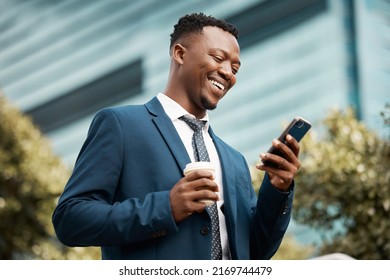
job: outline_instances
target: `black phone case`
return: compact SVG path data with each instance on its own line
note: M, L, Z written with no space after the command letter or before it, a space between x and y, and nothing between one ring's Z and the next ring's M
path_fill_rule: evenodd
M293 119L289 125L283 132L279 137L278 140L285 144L286 142L286 136L289 134L296 139L298 143L305 135L310 129L312 125L306 120L300 117L297 117ZM279 156L283 157L283 153L276 149L275 147L271 146L268 152ZM264 165L275 167L277 167L276 165L271 162L267 161L263 161Z

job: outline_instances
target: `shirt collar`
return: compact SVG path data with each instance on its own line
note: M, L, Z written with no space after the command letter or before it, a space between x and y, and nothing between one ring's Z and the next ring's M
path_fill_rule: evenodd
M185 110L182 106L172 99L164 94L160 93L157 96L157 97L169 118L170 118L172 122L178 120L181 116L185 116L196 119L196 117ZM207 110L206 113L204 117L199 120L207 121L206 122L204 127L207 132L209 125L209 118Z

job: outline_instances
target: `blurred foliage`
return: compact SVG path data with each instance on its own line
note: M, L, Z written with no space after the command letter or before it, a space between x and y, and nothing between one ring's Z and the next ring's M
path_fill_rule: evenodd
M295 205L293 211L294 217L297 221L323 230L332 232L333 237L324 240L321 250L322 254L341 252L358 259L390 259L390 142L381 138L356 119L352 109L345 112L337 111L332 111L324 121L326 129L320 140L312 133L302 141L302 167L297 178L297 184L299 189L296 193Z
M78 248L68 248L60 244L55 237L51 221L51 216L58 198L64 186L69 175L69 171L52 152L50 144L34 126L29 118L23 115L15 108L9 105L0 92L0 222L0 259L98 259L100 254L96 249Z
M320 136L315 134L314 129L302 140L300 158L302 166L296 178L296 187L293 209L293 217L296 222L310 226L322 233L322 243L318 253L320 255L338 252L343 253L358 259L390 259L390 142L381 138L356 119L353 111L349 109L344 112L340 111L331 111L323 123L325 127ZM390 105L386 105L387 112L381 112L386 125L390 126L389 119ZM261 179L261 175L255 175L253 181L258 183Z
M292 234L286 234L278 250L274 256L273 255L272 260L303 260L308 259L312 256L315 251L315 247L313 246L309 246L300 244Z

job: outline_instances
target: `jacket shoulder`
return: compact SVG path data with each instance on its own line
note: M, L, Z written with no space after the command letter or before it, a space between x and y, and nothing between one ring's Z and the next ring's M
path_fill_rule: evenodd
M145 109L144 105L122 105L124 106L119 106L107 107L99 110L99 111L95 114L98 115L112 114L120 116L123 115L133 114L137 112L145 111Z
M144 104L131 105L127 105L107 107L100 110L96 113L95 117L101 115L115 115L119 119L124 118L129 119L129 117L141 116L146 115L157 115L163 112L162 106L161 105L156 97L154 97L148 102Z

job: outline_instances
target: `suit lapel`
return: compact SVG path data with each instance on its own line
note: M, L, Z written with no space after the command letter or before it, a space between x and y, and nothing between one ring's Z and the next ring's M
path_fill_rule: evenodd
M152 116L152 120L161 134L173 155L179 166L181 170L184 170L186 164L191 161L185 148L185 147L169 117L168 117L160 103L155 96L152 100L145 104L145 105L149 112Z

